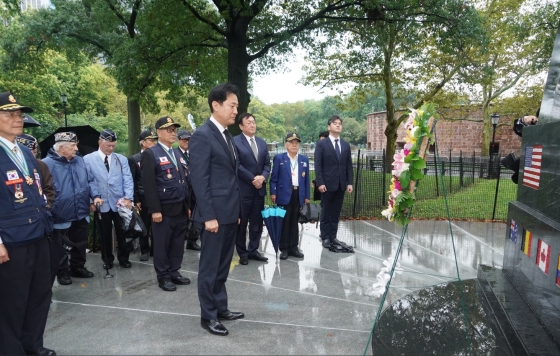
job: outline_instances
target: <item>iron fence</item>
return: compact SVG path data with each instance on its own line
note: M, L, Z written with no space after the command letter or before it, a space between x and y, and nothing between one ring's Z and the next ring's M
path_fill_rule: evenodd
M424 180L419 182L416 194L417 200L412 214L414 218L438 219L447 217L447 205L449 207L451 219L493 220L505 221L507 217L507 208L508 202L516 199L517 187L511 180L512 171L500 166L501 154L494 157L480 157L475 154L454 156L449 153L428 154ZM380 218L382 210L386 208L391 175L387 172L384 152L364 152L358 151L354 160L354 191L350 194L346 194L341 215L344 218Z

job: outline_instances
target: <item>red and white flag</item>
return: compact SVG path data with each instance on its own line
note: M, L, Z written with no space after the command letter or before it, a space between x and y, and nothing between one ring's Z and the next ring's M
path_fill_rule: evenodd
M530 187L534 189L539 189L541 169L542 155L543 145L534 145L532 146L526 146L525 153L524 168L522 184L526 186Z
M540 239L538 241L538 248L536 260L536 264L544 273L548 275L550 259L551 249L551 247Z

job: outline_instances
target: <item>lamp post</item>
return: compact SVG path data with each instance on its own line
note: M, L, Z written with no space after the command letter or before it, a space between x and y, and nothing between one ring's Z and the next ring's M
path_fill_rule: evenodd
M65 93L64 93L60 95L60 98L63 104L64 109L65 127L67 127L67 114L66 109L68 97Z
M495 142L495 136L496 128L500 118L500 115L496 113L492 113L494 114L491 114L491 120L493 128L493 132L492 141L490 147L490 172L492 179L495 175L493 161Z

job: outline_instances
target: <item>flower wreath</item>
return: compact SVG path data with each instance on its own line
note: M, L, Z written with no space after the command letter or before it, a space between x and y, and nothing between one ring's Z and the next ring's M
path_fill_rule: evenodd
M424 152L420 152L421 145L425 138L430 144L434 143L433 136L430 132L431 128L428 123L430 119L436 112L434 104L430 103L424 105L419 109L411 111L405 124L406 134L404 148L395 153L394 158L391 183L389 192L388 208L382 211L382 215L390 221L395 221L401 225L409 223L407 215L409 209L414 205L416 182L424 177L422 170L426 168L426 160L419 155L424 156Z

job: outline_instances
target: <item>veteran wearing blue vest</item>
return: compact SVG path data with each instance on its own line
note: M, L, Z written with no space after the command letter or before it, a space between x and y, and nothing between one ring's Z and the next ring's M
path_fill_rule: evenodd
M310 202L309 160L307 156L298 154L301 140L299 134L295 133L288 133L285 140L285 147L288 152L275 155L273 162L273 167L270 180L270 197L273 202L286 209L286 214L282 223L282 232L279 247L281 251L280 258L284 260L291 256L298 258L303 258L304 254L298 249L299 239L298 222L301 206Z
M125 206L132 207L134 192L134 184L127 158L122 155L113 152L115 148L117 140L116 134L112 131L106 129L101 132L99 140L99 150L89 154L84 157L84 161L97 182L101 198L104 202L100 209L101 213L102 254L102 258L105 264L108 268L112 268L114 260L112 241L112 233L113 223L116 232L118 247L118 251L117 258L121 267L126 268L130 268L129 255L126 244L125 234L122 228L121 219L118 212L117 201L122 198Z
M28 148L16 142L16 136L22 134L23 126L22 112L33 112L31 108L20 105L11 93L0 93L0 172L5 182L0 188L0 265L0 355L56 355L55 351L43 348L43 338L51 297L51 280L49 246L46 236L52 228L52 223L47 215L46 204L41 188L41 179L36 161Z
M155 124L159 143L144 151L141 159L142 181L144 187L151 187L144 192L149 212L152 218L152 231L154 238L154 252L153 261L157 276L159 287L165 291L176 291L176 285L190 285L190 279L182 276L179 271L183 259L185 235L187 228L188 209L187 178L188 171L186 161L179 150L171 147L177 136L176 129L181 126L174 122L172 118L166 116L158 119Z

